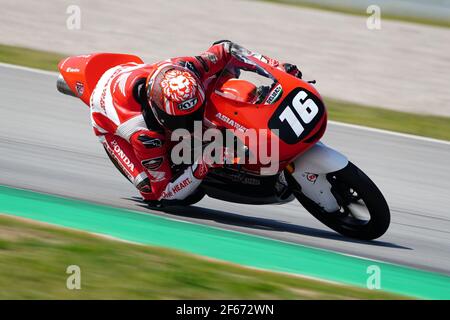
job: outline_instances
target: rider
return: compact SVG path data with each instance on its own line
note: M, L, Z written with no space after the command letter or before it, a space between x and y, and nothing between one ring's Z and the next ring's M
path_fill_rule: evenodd
M116 66L106 71L98 82L91 96L91 118L94 131L115 165L137 188L146 202L157 204L162 200L181 200L192 194L199 185L211 167L216 166L202 157L197 158L192 165L180 172L172 172L170 157L170 133L177 128L184 128L192 132L194 120L202 121L205 102L205 93L211 80L224 69L231 57L233 48L238 45L226 40L222 40L214 43L208 50L198 56L173 58L153 64L143 64L129 63ZM266 62L301 78L301 72L293 64L281 64L276 60L263 56Z

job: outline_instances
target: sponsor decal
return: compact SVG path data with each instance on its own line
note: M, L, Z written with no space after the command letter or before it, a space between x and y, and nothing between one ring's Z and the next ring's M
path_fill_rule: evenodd
M175 185L171 190L163 191L161 196L160 199L169 198L173 197L175 194L179 192L192 183L192 181L190 178L186 178L181 182Z
M216 114L216 118L227 124L232 127L242 132L248 131L247 130L247 128L235 121L236 120L231 119L227 116L219 112L219 113Z
M306 178L308 181L313 183L314 185L318 177L318 174L313 173L305 172L306 176Z
M77 81L75 85L75 86L77 93L78 97L81 97L83 95L84 91L84 84L82 82L78 81Z
M111 144L115 153L122 161L131 171L134 171L134 165L123 151L115 140L113 140L112 139Z
M105 104L105 100L107 89L107 87L105 86L102 92L100 99L100 107L104 110L102 111L106 112Z
M66 70L66 72L71 73L76 73L80 72L80 69L76 68L67 67Z
M238 182L242 184L253 185L261 185L261 180L257 178L252 177L248 175L240 173L230 173L222 171L217 171L213 174L216 175L230 179L233 182Z
M186 178L181 182L177 184L173 187L172 188L172 192L175 194L182 190L193 182L192 181L190 178Z
M278 100L281 96L283 91L281 86L279 83L272 91L269 95L267 99L266 100L266 104L272 104Z
M162 163L164 158L162 157L157 157L151 159L143 160L141 163L147 170L152 171L159 169Z
M194 97L194 98L188 100L183 102L178 105L178 109L184 111L192 109L197 103L198 101L198 99Z

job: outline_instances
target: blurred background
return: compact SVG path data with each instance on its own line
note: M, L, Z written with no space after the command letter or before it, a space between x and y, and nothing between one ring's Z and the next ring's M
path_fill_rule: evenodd
M0 18L0 43L70 54L89 53L95 51L124 52L141 56L149 63L169 57L196 54L207 48L212 42L222 39L229 39L258 52L299 65L307 79L316 79L319 91L325 96L355 103L418 113L450 116L450 54L450 2L446 0L373 1L359 0L336 1L332 0L309 1L293 0L254 1L236 0L223 1L217 0L151 0L125 1L89 0L25 1L1 0L2 14ZM380 29L370 29L367 22L371 14L365 11L370 4L380 7L381 17ZM69 28L76 8L80 11L79 28ZM327 10L312 10L311 6Z
M45 0L0 0L0 212L111 236L129 241L160 245L231 262L285 272L300 270L299 274L366 286L366 263L385 261L396 265L384 266L383 272L391 270L391 291L417 297L450 298L450 168L450 0ZM88 109L78 100L58 93L55 87L57 63L66 56L99 52L118 52L139 55L148 63L176 56L197 55L220 39L227 39L273 58L298 65L306 80L317 80L316 87L326 102L330 121L323 141L346 155L374 180L385 196L392 212L392 223L387 233L379 240L367 242L342 237L313 218L296 201L283 205L254 206L223 202L206 197L198 205L165 211L155 211L142 204L135 189L113 167L93 134ZM345 287L221 264L168 249L133 245L0 216L0 298L317 298L398 298L383 292ZM83 276L82 289L78 294L67 290L65 269L70 264L80 264ZM294 251L305 246L321 248L313 258L285 250L285 245ZM282 249L269 251L259 248L260 236L274 240ZM329 250L345 254L335 265L327 259ZM343 270L338 278L328 278L337 270ZM421 269L407 272L398 265ZM289 267L276 265L275 261L290 263ZM340 262L355 259L349 266ZM250 264L257 257L260 264Z

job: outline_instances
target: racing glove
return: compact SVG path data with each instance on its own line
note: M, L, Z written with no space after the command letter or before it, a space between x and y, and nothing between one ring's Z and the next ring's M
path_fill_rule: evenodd
M302 79L302 73L295 64L285 63L282 65L285 71L290 74L300 79Z
M194 176L198 179L203 179L206 175L209 169L218 168L224 167L226 165L233 164L237 162L237 161L234 157L233 153L230 149L226 147L221 147L223 148L214 149L214 151L210 150L206 148L205 149L202 156L193 167L193 172ZM216 152L220 152L217 155Z

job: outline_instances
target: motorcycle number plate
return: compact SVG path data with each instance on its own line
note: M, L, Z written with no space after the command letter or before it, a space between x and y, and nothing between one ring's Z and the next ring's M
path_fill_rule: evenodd
M268 126L274 133L278 135L281 140L288 144L295 144L305 139L317 125L324 113L325 108L321 100L311 92L303 88L296 88L289 93L276 110L269 120Z

